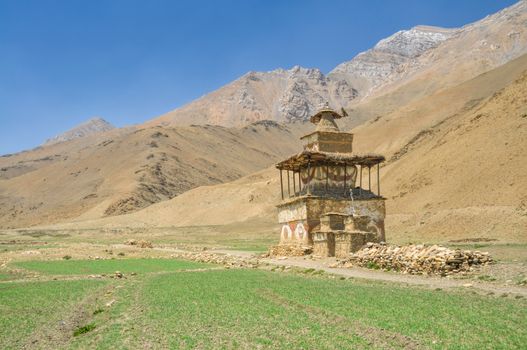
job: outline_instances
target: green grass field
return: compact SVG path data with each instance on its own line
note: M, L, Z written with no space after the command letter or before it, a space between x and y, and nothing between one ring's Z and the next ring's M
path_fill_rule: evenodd
M49 278L57 275L60 280L38 282L0 281L0 347L7 349L30 347L124 349L148 348L203 349L216 348L233 349L240 348L301 349L369 348L496 349L521 349L527 342L527 304L526 300L476 295L465 292L446 292L405 286L291 273L256 270L210 270L211 265L164 259L124 259L114 260L60 261L18 263L17 267L39 272ZM127 278L94 280L77 275L110 272L123 271ZM63 275L75 275L76 280L66 281L60 279ZM206 268L201 271L184 271L199 268ZM126 276L133 271L137 276Z
M12 278L12 275L3 273L0 273L0 281L4 280L8 280Z
M166 259L109 259L107 260L72 260L50 261L46 262L38 261L29 261L16 263L15 266L25 269L39 272L44 274L59 275L105 274L112 273L119 271L125 273L129 273L133 272L138 273L164 272L184 269L188 269L206 267L206 265L189 261L182 261Z
M100 229L60 230L21 230L15 233L11 231L8 235L10 239L16 239L19 243L5 246L5 250L25 250L37 247L29 243L41 241L47 242L42 248L53 247L75 243L110 244L119 244L131 239L147 239L157 245L188 245L202 247L211 247L227 249L257 251L265 251L272 245L277 244L276 230L278 229L274 223L256 221L248 223L239 223L228 225L221 225L149 228L148 237L144 237L143 229L124 228L117 233L102 235ZM0 246L0 253L4 247L4 246ZM0 229L0 238L3 233Z
M78 305L86 295L105 285L108 282L88 280L71 281L27 282L0 282L0 349L16 349L33 346L32 341L27 342L32 333L44 333L57 327L64 316Z

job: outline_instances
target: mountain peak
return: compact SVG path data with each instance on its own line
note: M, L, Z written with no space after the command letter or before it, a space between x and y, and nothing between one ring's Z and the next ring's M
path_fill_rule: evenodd
M93 117L88 120L69 130L63 133L53 137L47 140L43 145L49 145L74 139L87 136L94 134L100 133L114 129L115 127L104 119L100 117Z
M450 38L458 29L449 29L437 27L425 26L417 26L407 30L402 30L378 42L373 49L379 51L402 56L410 58L414 58L431 49L436 47L444 41Z
M316 68L308 68L297 65L285 69L281 68L265 72L251 71L229 84L199 99L148 122L143 125L171 125L214 124L226 126L243 126L259 120L271 120L283 122L305 120L326 102L337 108L349 108L368 99L390 92L420 75L425 83L421 94L430 93L439 88L464 81L505 63L527 52L526 35L527 1L523 0L517 4L479 21L457 28L449 28L421 25L399 31L381 40L373 47L340 64L326 75ZM441 71L433 81L425 76Z

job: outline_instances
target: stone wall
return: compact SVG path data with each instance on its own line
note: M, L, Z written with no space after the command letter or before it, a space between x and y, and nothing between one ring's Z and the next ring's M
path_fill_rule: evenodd
M331 132L317 131L305 136L300 139L304 141L304 149L315 152L329 152L348 153L352 153L353 134L349 133L339 132Z
M335 257L340 258L346 258L350 256L350 254L359 251L366 243L370 242L379 243L378 237L376 237L374 233L370 232L353 231L351 232L343 231L335 234Z
M371 198L373 199L361 200L355 200L354 203L355 214L358 215L370 217L371 221L364 227L358 228L362 231L372 232L375 233L379 241L385 241L385 232L384 221L386 213L385 208L385 202L383 198ZM347 199L333 199L312 197L308 197L306 205L308 222L309 226L312 228L319 226L320 222L320 216L326 213L333 212L337 212L350 215L352 214L351 205L351 200Z
M335 199L305 196L296 198L288 202L278 205L278 213L279 223L282 225L280 235L280 244L297 244L310 245L314 244L313 233L320 229L320 217L324 214L331 212L341 213L348 215L352 214L351 205L351 200L345 199ZM357 230L371 233L370 241L378 242L385 241L384 221L385 215L385 204L383 198L373 198L371 199L354 201L355 214L371 218L358 225Z
M323 257L331 256L335 256L335 236L333 232L322 232L318 231L313 234L313 255Z

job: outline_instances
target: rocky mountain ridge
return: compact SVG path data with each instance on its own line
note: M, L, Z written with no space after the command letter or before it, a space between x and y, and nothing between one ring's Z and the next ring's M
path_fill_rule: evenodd
M145 126L166 125L216 124L231 127L239 127L260 120L272 120L282 122L304 121L327 101L334 105L344 105L358 96L358 91L345 81L333 79L323 74L319 69L295 66L288 70L278 69L267 72L250 72L231 83L179 109L146 123Z
M94 117L79 125L63 133L53 137L45 141L44 145L50 145L55 143L68 141L87 136L115 129L113 125L102 118L98 117Z
M372 48L339 65L326 75L317 68L305 68L296 66L288 70L280 69L267 72L250 72L231 83L186 105L147 122L144 126L165 125L215 124L226 126L242 126L258 120L268 119L283 122L305 120L326 101L333 107L353 109L357 105L392 91L412 80L429 81L421 90L427 93L458 84L499 66L527 52L527 1L521 1L514 5L474 23L458 28L451 29L427 26L419 26L398 32L380 41ZM429 76L438 73L438 79L430 81ZM462 69L451 69L458 64Z
M333 79L341 79L355 85L360 89L362 97L366 97L388 82L395 80L410 69L416 69L419 65L417 58L426 52L435 48L445 41L456 35L459 29L450 29L426 26L418 26L407 30L402 30L380 41L370 50L360 53L350 61L342 63L328 74Z

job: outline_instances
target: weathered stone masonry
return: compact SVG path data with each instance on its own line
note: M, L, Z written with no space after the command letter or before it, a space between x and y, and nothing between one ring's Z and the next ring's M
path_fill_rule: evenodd
M282 225L280 235L280 245L296 245L311 246L315 255L344 257L363 246L367 242L379 242L385 240L384 224L385 212L385 199L380 194L379 164L385 160L383 156L373 154L359 155L353 153L353 134L340 132L335 120L343 117L328 107L311 117L311 122L317 125L316 131L301 138L304 142L304 151L277 164L280 171L282 202L278 206L278 221ZM377 194L371 188L372 168L377 174ZM367 189L363 184L363 177L367 182Z

